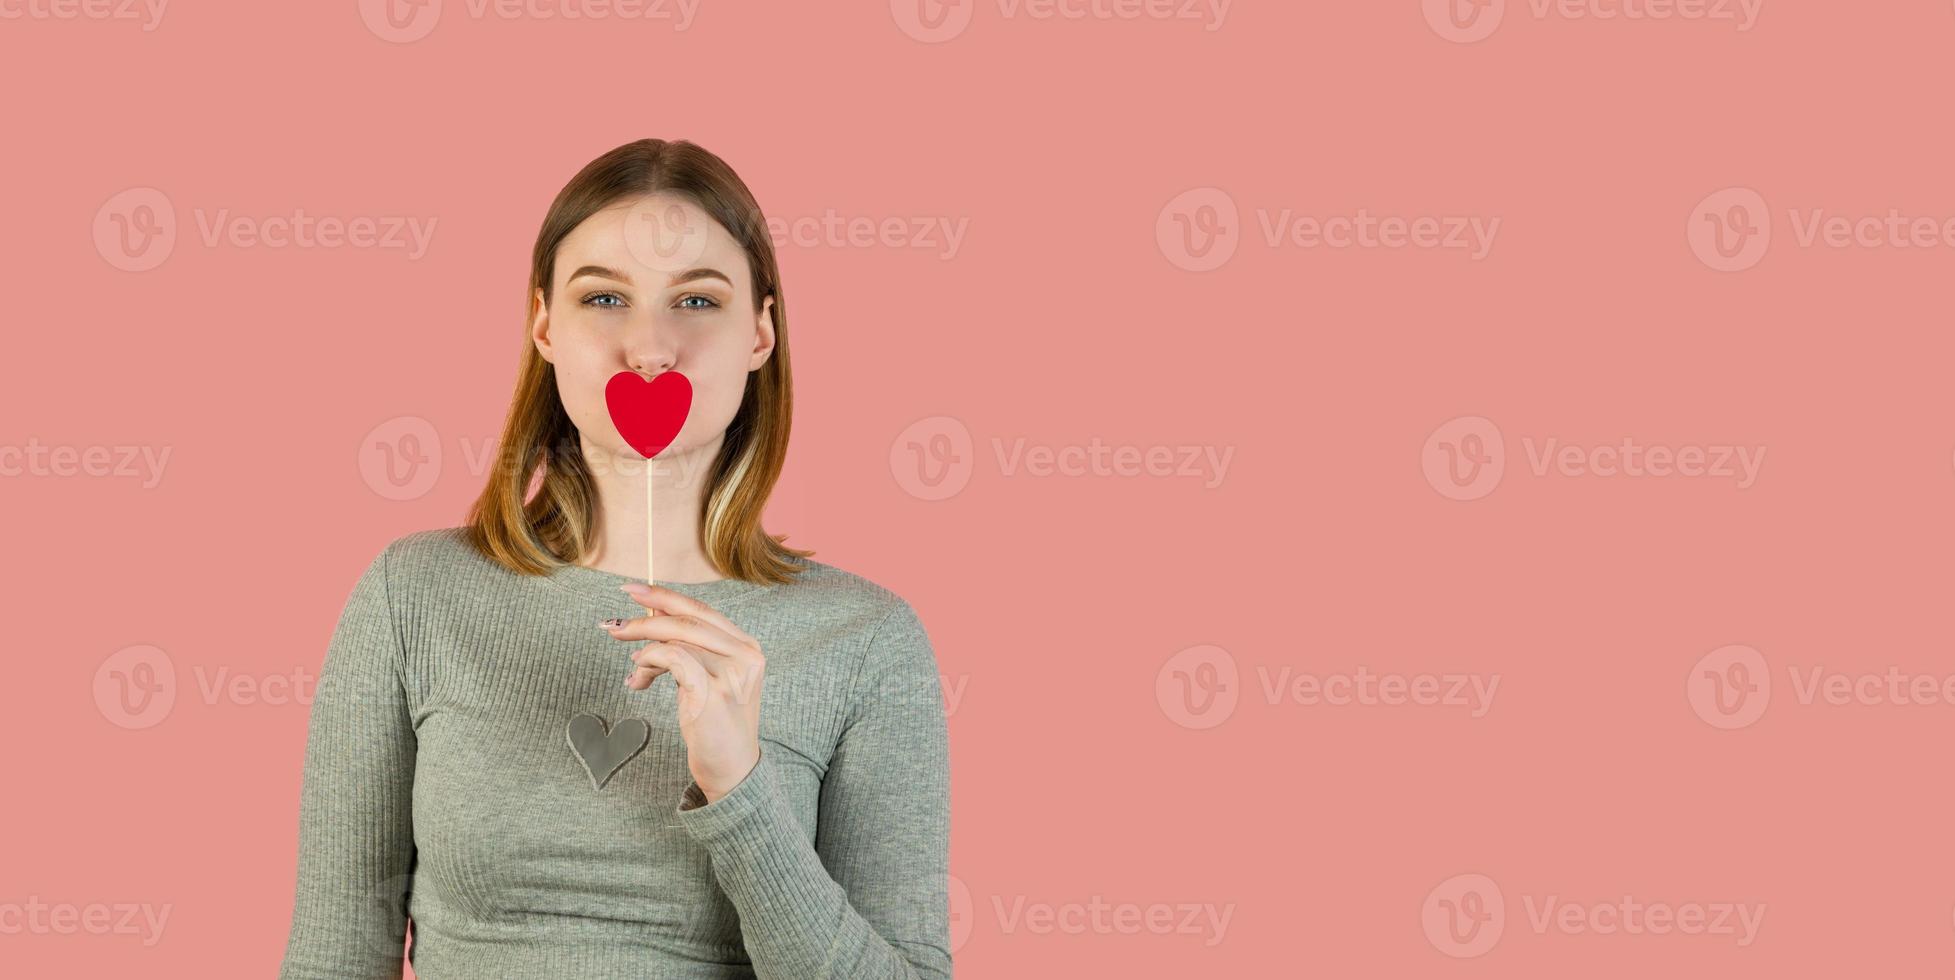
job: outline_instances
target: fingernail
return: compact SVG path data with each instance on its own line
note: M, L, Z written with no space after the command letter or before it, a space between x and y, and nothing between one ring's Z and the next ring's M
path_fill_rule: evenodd
M620 586L621 591L636 595L648 595L650 592L650 588L643 584L634 582L625 584Z
M609 629L621 627L625 621L619 618L612 618L604 620L598 624L600 629Z

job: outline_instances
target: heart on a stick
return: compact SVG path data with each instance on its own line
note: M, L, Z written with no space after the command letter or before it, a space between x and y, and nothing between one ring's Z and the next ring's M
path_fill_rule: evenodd
M656 456L671 444L682 428L688 415L692 398L692 387L688 378L674 369L655 375L648 381L633 371L623 371L613 375L606 386L606 401L612 420L619 433L630 446L648 460Z

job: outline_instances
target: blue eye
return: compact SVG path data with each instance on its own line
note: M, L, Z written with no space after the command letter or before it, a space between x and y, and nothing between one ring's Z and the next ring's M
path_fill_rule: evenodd
M624 302L621 296L613 292L602 292L589 295L580 301L581 305L599 308L622 308ZM680 308L692 310L706 310L719 308L720 304L711 297L701 294L689 294L680 300ZM701 300L706 305L686 305L692 300ZM611 300L616 302L600 302L603 300Z

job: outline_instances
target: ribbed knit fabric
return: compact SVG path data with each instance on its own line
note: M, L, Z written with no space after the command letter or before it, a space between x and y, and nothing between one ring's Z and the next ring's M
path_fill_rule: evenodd
M766 586L734 580L660 584L708 603L757 639L766 659L757 768L724 797L707 805L690 778L670 676L639 692L622 685L640 641L617 641L596 627L600 619L646 615L619 587L633 578L573 565L543 577L514 574L475 554L455 527L412 533L389 544L358 579L331 639L311 710L304 763L296 899L281 980L399 978L410 916L414 973L423 980L715 978L945 978L951 976L947 887L949 780L946 724L936 658L921 622L905 600L868 580L808 559L794 583ZM627 750L648 726L650 738L598 788L567 734L572 717L593 713Z

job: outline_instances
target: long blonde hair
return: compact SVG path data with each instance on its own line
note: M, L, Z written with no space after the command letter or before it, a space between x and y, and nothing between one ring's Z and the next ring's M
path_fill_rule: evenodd
M552 368L528 338L527 319L537 289L549 303L558 246L584 219L623 198L659 192L685 196L724 227L745 249L752 274L756 314L767 296L773 296L774 351L761 368L748 374L743 400L709 472L701 523L704 553L723 576L761 583L789 582L795 570L789 558L814 554L789 548L761 528L762 511L783 467L791 427L792 391L785 303L772 240L754 197L733 170L716 155L690 142L643 139L615 148L589 163L559 192L545 216L534 246L525 310L523 354L514 397L503 429L499 463L467 515L466 538L482 556L520 574L539 575L581 560L595 544L598 493L575 428L562 405Z

